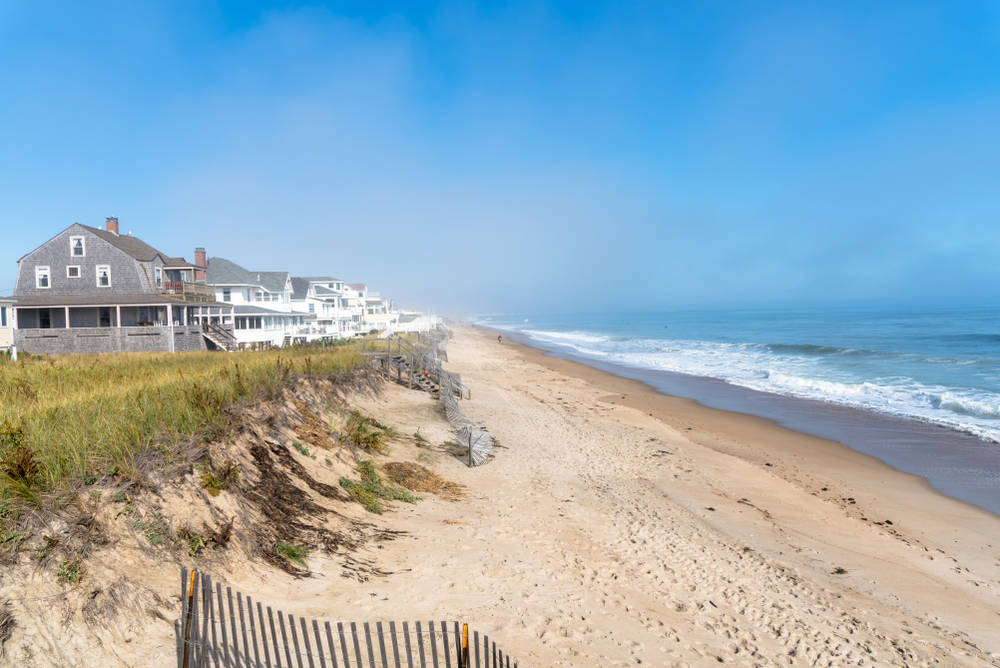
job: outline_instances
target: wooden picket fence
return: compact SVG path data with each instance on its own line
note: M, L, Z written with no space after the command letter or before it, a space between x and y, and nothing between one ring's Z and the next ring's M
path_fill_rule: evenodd
M453 632L449 630L449 623L429 621L425 628L418 620L412 629L406 621L398 627L394 621L385 629L382 622L376 622L374 631L369 623L336 623L311 621L272 609L232 589L213 582L207 574L181 568L182 616L175 622L178 668L306 668L341 668L440 668L510 668L512 661L488 636L473 632L470 638L468 624L453 623Z

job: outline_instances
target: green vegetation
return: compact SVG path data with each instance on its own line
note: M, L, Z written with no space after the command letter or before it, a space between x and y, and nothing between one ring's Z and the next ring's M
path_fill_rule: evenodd
M293 374L324 375L347 371L363 366L364 358L348 345L324 348L299 347L250 354L230 355L215 353L34 356L22 355L17 362L0 358L0 499L41 507L46 493L65 486L68 478L80 478L87 484L97 483L96 471L107 471L108 476L131 480L136 478L136 456L159 450L166 461L194 437L207 442L224 436L230 425L232 405L278 396Z
M420 434L419 427L413 435L415 440L418 444L427 444L428 440Z
M57 582L61 585L77 585L82 581L85 570L80 558L74 558L66 557L57 572Z
M209 543L209 538L196 533L186 527L182 527L177 530L178 537L188 544L190 556L195 556Z
M48 536L43 536L44 544L32 550L37 553L36 558L37 561L41 561L50 555L59 542L59 541Z
M0 546L5 547L14 545L29 536L31 532L29 529L21 532L11 533L3 537L0 541Z
M380 500L398 500L413 504L421 499L406 490L389 484L377 473L374 460L364 460L359 463L356 470L361 474L361 481L354 481L344 477L340 477L340 485L350 493L354 499L364 507L367 511L378 514L383 514L384 510Z
M303 568L307 567L305 560L309 550L306 546L297 545L283 541L279 541L275 546L275 551L280 555L289 561Z
M160 545L165 543L167 539L172 539L166 520L160 513L153 512L146 521L136 520L132 520L132 526L143 534L152 545Z
M341 438L345 441L351 443L372 453L385 454L389 451L388 440L398 437L398 432L395 428L381 423L370 417L364 415L356 410L352 410L348 414Z
M202 476L202 488L206 489L210 495L217 496L220 491L229 489L231 483L237 482L239 478L239 470L231 461L227 460L216 474L210 473L204 473Z

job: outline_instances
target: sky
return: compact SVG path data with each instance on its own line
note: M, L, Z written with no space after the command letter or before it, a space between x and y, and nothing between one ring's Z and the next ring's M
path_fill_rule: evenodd
M363 282L399 304L453 314L906 304L997 304L1000 300L1000 9L996 2L719 2L377 2L133 1L83 3L0 0L0 295L13 292L18 259L75 222L97 227L116 215L122 228L165 253L192 259L196 245L247 268Z

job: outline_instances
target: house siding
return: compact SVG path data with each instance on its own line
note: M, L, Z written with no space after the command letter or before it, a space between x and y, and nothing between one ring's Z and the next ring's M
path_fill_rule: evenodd
M147 294L151 292L152 272L146 278L143 264L81 226L74 225L20 259L15 296L106 294ZM35 271L36 266L48 266L50 270L50 288L44 289L36 288ZM98 265L110 265L111 287L97 287L96 269ZM70 237L81 236L85 238L85 257L71 256ZM80 278L67 278L67 266L80 266Z
M34 354L153 352L170 352L171 327L138 327L104 328L91 328L14 330L14 341L19 350ZM174 350L178 352L203 351L208 350L200 326L173 327Z

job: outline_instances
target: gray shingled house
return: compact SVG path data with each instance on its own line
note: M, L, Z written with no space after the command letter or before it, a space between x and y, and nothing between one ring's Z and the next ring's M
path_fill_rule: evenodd
M13 310L14 344L22 351L34 353L119 352L202 350L215 346L220 337L218 330L232 330L232 306L215 302L213 291L204 284L204 249L196 249L196 264L163 254L134 236L119 234L117 218L109 217L104 230L76 223L19 260Z

